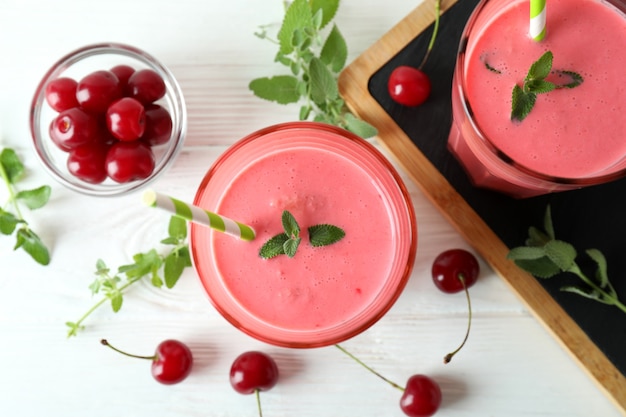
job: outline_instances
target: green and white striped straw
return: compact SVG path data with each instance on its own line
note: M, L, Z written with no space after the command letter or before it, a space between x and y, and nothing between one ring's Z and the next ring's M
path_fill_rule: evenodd
M530 17L529 34L532 39L536 41L540 41L543 40L546 34L546 0L530 0Z
M152 190L146 190L143 195L143 202L148 206L160 208L186 220L209 227L213 229L235 237L245 241L252 241L255 237L255 232L251 227L220 215L203 209L197 206L188 204L175 198L158 193Z

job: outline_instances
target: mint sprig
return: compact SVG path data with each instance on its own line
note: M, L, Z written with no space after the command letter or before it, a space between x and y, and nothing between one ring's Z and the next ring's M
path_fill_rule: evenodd
M294 257L301 242L300 231L300 227L293 215L289 211L285 210L281 215L281 219L284 232L274 236L264 243L259 252L259 256L264 259L270 259L280 255L286 255L291 258ZM328 246L339 241L345 237L345 232L337 226L329 224L318 224L307 228L310 244L314 247Z
M589 249L584 252L596 265L596 271L592 278L586 276L576 262L577 252L572 244L556 239L551 214L550 206L548 206L544 218L544 231L532 226L529 230L529 236L525 245L511 249L507 257L512 260L521 268L538 278L549 279L562 272L574 274L583 282L578 285L568 285L561 287L561 291L573 293L606 304L615 306L626 314L626 305L619 300L617 292L609 280L607 270L607 262L602 252L597 249Z
M153 286L160 288L164 285L169 289L173 288L186 268L192 266L187 240L187 226L186 221L176 216L171 216L168 226L168 236L160 241L171 248L167 253L161 254L155 249L135 254L132 263L120 266L114 274L101 258L96 263L95 280L89 285L92 295L103 295L100 299L76 321L65 322L68 329L67 337L76 336L84 327L83 322L97 309L108 301L116 314L121 308L124 300L124 294L130 286L143 279L148 279Z
M561 70L555 71L558 75L568 77L569 81L563 84L556 84L545 79L552 73L553 55L551 51L547 51L536 61L531 66L524 80L522 87L516 84L513 88L512 93L512 101L511 120L516 120L521 121L525 119L533 108L536 102L538 94L548 93L556 89L565 88L575 88L583 82L583 77L579 74L573 71L567 70Z
M32 229L22 214L21 204L31 210L38 209L46 205L50 198L51 188L47 185L31 189L18 191L17 186L18 182L24 177L25 167L14 150L6 147L0 154L0 176L5 184L9 195L8 199L4 205L0 207L0 233L9 236L15 234L16 242L14 246L14 250L21 248L27 253L38 263L42 265L48 265L50 261L50 255L47 247L40 238Z
M249 87L257 97L284 105L300 103L299 120L312 120L342 127L364 138L375 136L378 131L368 123L354 116L347 107L339 92L337 79L347 61L347 45L336 24L330 25L339 7L339 0L295 0L286 8L284 17L275 39L268 34L269 26L262 26L256 36L270 41L278 45L279 49L275 58L276 62L288 68L290 74L282 74L271 77L261 77L251 81Z

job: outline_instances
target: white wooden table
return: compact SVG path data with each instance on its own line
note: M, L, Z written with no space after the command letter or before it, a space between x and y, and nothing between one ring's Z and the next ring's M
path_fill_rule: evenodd
M252 35L259 25L281 21L284 6L280 0L151 0L112 0L96 3L73 0L1 0L0 5L0 145L15 148L29 169L24 187L49 183L53 188L51 202L40 211L27 213L27 219L52 250L52 263L43 268L20 251L13 252L14 239L0 235L0 416L256 416L255 398L238 394L227 383L231 361L245 350L262 349L276 357L282 378L274 390L261 394L265 416L402 416L398 403L401 394L363 369L334 347L311 350L291 350L265 345L240 333L213 310L192 269L187 270L174 290L159 290L142 281L126 295L123 309L115 315L108 306L100 309L86 322L87 330L67 340L64 322L76 319L95 302L88 289L99 257L114 268L130 261L133 254L150 249L165 235L169 215L143 207L137 194L108 200L74 194L56 183L44 173L31 148L28 127L29 103L38 81L50 64L71 50L90 43L116 41L138 46L159 58L178 78L188 103L189 127L186 144L176 163L153 187L182 199L191 199L205 170L228 145L260 127L297 119L297 108L280 106L255 98L246 87L252 78L276 74L284 69L273 63L275 46ZM403 385L411 374L426 373L439 380L445 396L438 416L613 416L621 414L482 260L480 281L471 289L475 317L468 345L446 366L440 359L461 341L467 321L464 295L441 294L430 281L431 262L439 252L454 247L470 248L407 178L419 225L418 255L409 285L393 309L372 328L342 345L389 378ZM336 21L349 45L351 61L420 3L404 0L344 0ZM191 377L176 386L161 386L150 377L149 362L122 357L99 344L103 336L126 350L149 355L161 340L174 337L188 343L196 358ZM6 191L1 187L0 201L5 201Z

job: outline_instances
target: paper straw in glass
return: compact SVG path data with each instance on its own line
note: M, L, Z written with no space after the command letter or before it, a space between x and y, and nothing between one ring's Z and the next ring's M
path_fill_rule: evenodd
M148 206L160 208L186 220L209 227L213 229L235 237L245 241L252 241L255 237L255 232L251 227L218 214L205 210L200 207L186 203L182 201L169 196L158 193L152 190L146 190L143 195L143 201Z
M543 40L546 34L546 0L530 0L530 18L529 33L530 37L536 41L540 41Z

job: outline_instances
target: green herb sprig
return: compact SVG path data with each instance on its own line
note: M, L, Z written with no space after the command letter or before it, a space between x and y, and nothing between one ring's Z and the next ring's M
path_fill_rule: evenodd
M536 61L531 66L524 80L523 86L515 85L512 92L512 101L511 120L523 121L535 105L538 94L547 93L556 89L567 88L574 88L580 85L583 81L583 77L574 71L564 70L554 71L558 74L569 78L569 82L562 84L557 84L545 80L552 71L553 57L552 52L547 51Z
M547 207L544 219L544 231L532 226L529 230L529 236L526 242L526 246L522 246L511 249L507 257L513 260L521 268L539 278L550 278L561 272L572 273L583 282L579 285L569 285L561 287L561 291L574 293L602 303L615 306L626 314L626 305L619 300L617 292L609 280L607 270L607 262L602 252L597 249L589 249L585 252L595 263L597 268L594 276L590 278L585 275L576 262L577 252L572 244L556 239L551 214L550 206Z
M31 228L23 216L20 205L24 205L31 211L45 206L49 200L52 189L47 185L31 189L19 191L16 184L24 177L25 167L14 150L6 147L0 154L0 175L8 191L9 196L4 206L0 207L0 233L9 236L15 234L16 242L14 246L14 250L21 248L37 262L42 265L48 265L50 261L50 256L48 248Z
M284 105L302 102L299 113L299 120L312 120L342 127L364 138L374 137L377 133L376 129L368 123L355 117L349 110L339 93L337 79L346 63L347 55L347 44L335 23L324 39L325 31L335 16L339 6L339 0L296 0L287 6L282 24L275 38L270 37L268 33L269 26L262 26L255 36L270 41L280 46L274 61L290 69L290 74L258 78L251 81L249 87L257 97Z
M138 253L133 256L133 263L125 265L119 267L116 273L112 273L103 260L99 259L96 263L95 280L89 285L92 295L103 294L102 298L88 310L76 322L68 321L65 325L69 328L67 337L76 336L84 327L83 322L98 308L109 301L113 312L117 313L122 307L125 291L133 284L144 278L149 279L153 286L160 288L164 285L169 289L173 288L186 268L192 266L187 239L187 222L179 217L171 216L168 227L168 236L160 242L171 247L166 254L160 254L155 248L146 252Z
M300 227L293 215L288 211L284 210L282 214L281 219L284 232L274 236L264 243L259 252L259 256L264 259L269 259L284 254L291 258L294 257L301 242L300 231ZM330 245L339 241L345 237L345 232L339 227L329 224L320 224L311 226L307 229L309 236L309 241L312 246L317 247Z

